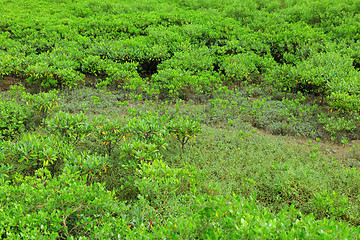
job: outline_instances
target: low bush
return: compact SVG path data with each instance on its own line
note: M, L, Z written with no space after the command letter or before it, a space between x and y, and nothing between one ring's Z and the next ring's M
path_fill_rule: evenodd
M261 57L256 54L252 52L246 52L244 53L240 53L235 55L231 55L224 57L222 64L221 69L224 73L226 78L226 82L229 82L238 86L247 85L246 83L260 82L261 78L261 74L263 74L270 69L275 66L274 60L270 57Z
M118 237L122 230L126 230L126 218L123 217L127 208L124 203L116 202L112 193L106 191L103 184L98 183L89 185L84 184L86 180L77 174L63 174L54 179L49 172L42 168L37 170L35 175L31 177L20 178L16 180L16 184L1 184L0 199L1 204L8 207L2 211L2 216L0 226L0 235L4 238L8 238L13 239L25 237L29 239L58 238L67 238L71 239L88 237L97 239Z
M98 116L94 121L94 134L96 139L104 146L106 150L106 154L110 156L115 147L121 142L126 140L126 134L128 134L128 131L125 124L121 121L118 119L109 119L105 117L101 116Z
M75 145L82 139L90 135L93 131L93 126L86 122L87 118L83 113L77 114L70 114L59 111L56 115L49 119L45 121L46 128L50 133L58 135L62 140Z
M275 87L281 91L288 92L295 92L299 91L312 94L321 97L321 103L326 99L328 100L328 105L335 109L343 111L358 111L359 108L357 95L359 91L357 82L360 76L352 65L353 61L350 57L334 52L328 52L326 53L318 53L296 64L296 66L288 64L275 67L267 76L268 81L275 85Z
M184 150L184 147L187 142L192 138L196 139L196 135L200 133L201 132L201 128L200 124L193 119L181 117L179 118L173 119L167 124L167 128L170 134L173 135L174 139L175 140L181 144L182 150Z
M14 142L3 142L2 145L4 149L4 153L1 160L3 163L7 163L14 166L13 173L18 172L27 175L32 175L37 169L45 167L50 169L53 174L58 174L58 172L61 168L65 157L67 153L69 148L58 138L52 135L46 136L39 134L27 133L22 136L18 141Z
M28 128L28 123L30 122L32 114L29 108L14 101L7 100L0 98L0 139L5 140L12 140Z
M41 92L36 94L32 94L25 92L24 92L22 96L22 100L26 103L43 122L43 126L45 126L45 120L47 116L58 108L58 102L57 104L58 95L57 97L58 91L56 90L52 90L48 92Z
M154 227L154 234L160 237L187 238L234 239L256 239L265 238L288 239L300 238L305 239L311 239L322 238L327 239L348 237L349 238L355 238L359 237L359 229L354 227L350 227L345 223L338 223L332 219L316 220L313 215L304 215L292 206L284 208L276 215L271 214L266 208L258 207L254 201L244 200L240 197L235 195L231 197L211 196L198 196L192 202L190 207L192 211L188 211L186 207L179 208L178 211L185 214L187 218L179 217L172 217L167 222L167 226L158 226Z
M198 178L199 173L189 166L182 168L171 168L162 159L156 159L150 163L145 162L141 162L137 171L139 178L135 180L135 184L139 190L141 196L149 201L149 204L156 209L162 208L168 200L180 199L182 194L186 194L195 195L199 179Z

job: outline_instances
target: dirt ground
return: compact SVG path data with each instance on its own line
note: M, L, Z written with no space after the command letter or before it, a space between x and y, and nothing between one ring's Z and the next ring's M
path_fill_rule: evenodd
M14 77L4 76L2 80L0 77L0 92L10 90L10 86L13 85L19 81L15 78Z

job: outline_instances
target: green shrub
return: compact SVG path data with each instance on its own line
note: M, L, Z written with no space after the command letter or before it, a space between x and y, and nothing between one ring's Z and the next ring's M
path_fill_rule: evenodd
M158 224L156 219L150 220L150 224L140 224L129 233L130 238L140 237L145 238L150 234L155 235L160 238L167 238L206 239L289 239L301 238L302 239L315 239L354 238L358 238L360 233L358 227L350 227L347 223L337 222L333 219L329 219L317 220L312 214L308 215L303 214L292 206L283 208L278 214L274 215L266 208L259 207L253 199L246 200L241 197L236 195L224 197L222 196L200 195L188 201L185 206L176 206L176 212L165 221L165 224ZM143 231L148 225L152 232L150 233ZM150 214L148 209L147 212L151 216L156 213ZM144 212L142 216L146 216Z
M136 171L140 178L134 181L140 192L141 196L148 200L152 207L159 208L163 205L170 199L179 198L182 194L186 194L188 193L194 195L196 192L197 184L196 177L197 174L194 169L187 165L185 168L172 168L167 165L164 161L159 159L156 159L150 163L144 161L139 164L139 169Z
M275 87L281 91L290 92L299 91L315 95L320 96L322 100L327 99L330 106L336 109L344 111L357 111L359 107L357 96L359 91L358 84L359 75L352 65L352 61L350 57L341 55L338 53L330 52L328 53L319 53L314 55L303 61L298 62L296 66L284 64L273 69L267 76L268 81L275 85Z
M199 134L201 131L201 127L199 123L192 119L184 117L178 117L180 118L173 119L167 124L167 128L170 134L174 136L174 139L180 143L183 151L185 145L192 137L196 140L196 134Z
M194 73L205 71L213 71L213 66L215 59L212 50L206 47L202 47L196 48L190 45L185 51L181 52L175 52L173 57L170 59L162 62L158 67L159 70L163 70L167 68L177 68Z
M63 140L74 145L75 145L82 139L89 135L93 132L93 126L86 122L87 118L83 113L77 114L72 114L66 113L59 111L56 115L49 119L45 121L46 128L50 133L57 134Z
M40 117L43 122L43 126L45 126L45 120L46 118L50 113L58 108L58 104L57 102L58 98L57 93L58 95L58 90L52 90L48 92L41 92L37 94L24 93L22 96L23 101L31 108L34 110L35 114L36 114Z
M158 67L158 73L154 74L151 80L153 83L154 87L158 89L162 95L173 97L181 96L187 99L193 93L211 93L215 83L220 83L221 81L217 74L213 71L215 62L215 58L212 50L206 47L195 48L190 46L182 52L175 52L172 58L162 62Z
M121 152L120 158L121 158L127 162L131 162L130 163L131 166L136 168L138 164L142 161L151 162L155 160L156 159L160 159L163 157L162 156L159 152L158 146L156 144L142 141L140 140L134 140L134 141L126 143L120 148Z
M101 156L95 153L88 152L86 151L82 152L72 151L65 155L63 172L73 174L79 174L79 176L86 178L87 185L92 184L96 181L98 182L101 180L103 180L109 168L111 168L110 160L108 155L104 156Z
M259 208L253 201L243 201L240 197L236 196L230 198L206 196L201 197L197 197L194 203L193 208L187 219L178 218L171 219L171 230L177 234L190 238L230 239L247 239L270 238L286 239L299 238L307 239L322 238L328 239L346 236L350 238L358 237L359 233L359 228L348 228L347 224L337 224L333 219L329 220L325 219L320 221L316 220L313 215L304 216L292 206L281 210L275 217L266 209ZM342 235L336 230L341 228Z
M118 63L108 59L103 59L99 56L95 56L89 55L89 56L81 60L81 67L82 71L91 75L97 76L103 79L102 85L114 85L116 86L128 82L130 78L135 78L139 77L139 76L136 70L138 65L138 63L131 61L122 63Z
M24 74L27 78L27 82L33 84L40 86L40 90L43 88L48 89L52 87L72 86L76 85L84 80L84 75L74 70L78 68L78 64L75 60L68 57L66 52L56 52L56 49L50 53L45 53L38 55L33 59L34 63L28 66L24 72Z
M194 94L211 94L217 89L218 85L221 81L219 74L209 71L202 71L195 75L193 75L191 71L186 71L182 69L176 68L168 68L161 70L156 74L154 74L151 81L153 82L152 89L153 87L153 93L157 93L162 98L168 97L173 98L180 98L185 100L189 100Z
M0 51L0 77L5 76L16 76L23 75L24 70L27 66L27 59L23 53L18 52L14 54L4 51ZM16 44L15 42L11 42L12 44Z
M155 88L158 94L161 94L167 96L174 97L179 96L179 95L181 91L185 91L186 85L186 83L191 82L191 77L190 73L180 69L176 69L168 68L160 71L152 77L152 82L156 83L154 88Z
M25 236L29 239L58 238L66 238L71 239L88 237L97 239L102 238L112 238L122 231L121 229L126 229L126 221L122 217L126 208L124 204L115 202L113 194L106 191L103 184L94 184L87 186L84 179L77 174L65 174L61 175L57 178L52 178L49 172L43 169L39 169L34 177L19 178L16 184L12 185L6 184L1 184L0 198L1 205L5 205L8 207L2 210L2 216L0 224L0 236L13 239L21 238ZM118 233L114 232L116 228Z
M354 85L358 83L358 81L356 78L353 82L349 81L347 82L343 81L338 85L342 84L340 85L344 86L339 88L341 89L332 91L328 97L327 98L329 102L329 106L333 108L342 112L355 112L359 111L360 107L360 104L358 90L349 90L349 85Z
M15 101L11 101L0 98L0 139L5 140L10 140L16 138L17 135L25 131L29 122L31 117L31 113L28 107L19 104Z
M126 136L128 133L128 131L124 123L122 122L118 119L109 119L105 117L101 116L98 116L94 121L94 131L96 139L98 139L105 148L108 155L110 156L114 148L118 145L121 140L126 141Z
M346 219L350 208L349 203L349 199L345 196L338 193L334 191L330 193L326 190L322 191L324 192L316 193L313 200L312 201L313 207L314 205L314 210L313 214L316 216L326 216L328 219L330 216L334 216L338 218L344 218Z
M60 139L52 135L46 136L39 134L27 133L20 138L17 142L4 142L5 152L6 152L2 157L2 161L5 163L13 164L16 168L18 172L21 172L27 175L32 175L34 171L40 168L45 167L50 168L50 169L54 175L57 172L61 166L63 162L64 157L69 149Z
M240 83L255 82L260 79L260 74L264 74L267 70L272 68L275 64L274 60L270 57L264 56L266 57L261 57L256 54L252 52L246 52L244 53L240 53L235 55L231 55L224 57L221 66L221 70L224 71L227 81L228 81L236 85L243 85Z
M318 116L319 118L319 122L323 124L324 124L324 129L333 135L335 135L341 132L350 132L356 129L356 119L348 119L347 117L335 116L337 117L332 116L330 117L325 114L323 114Z
M322 95L326 94L327 90L333 91L335 90L333 84L337 85L337 83L343 79L349 79L356 74L356 73L352 65L352 61L349 57L345 56L341 56L340 54L329 52L331 53L321 53L317 54L303 62L299 63L297 66L297 71L299 75L299 83L302 89Z
M166 131L165 125L168 121L169 118L166 116L155 116L150 112L148 111L144 113L144 116L134 117L127 121L127 127L129 132L133 138L148 143L155 144L159 150L159 148L166 148L166 138L168 134Z

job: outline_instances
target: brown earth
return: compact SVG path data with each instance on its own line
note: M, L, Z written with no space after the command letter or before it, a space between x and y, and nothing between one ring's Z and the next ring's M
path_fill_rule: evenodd
M5 76L2 78L4 79L0 79L0 92L3 91L5 91L10 90L10 86L15 84L19 82L19 80L13 77Z

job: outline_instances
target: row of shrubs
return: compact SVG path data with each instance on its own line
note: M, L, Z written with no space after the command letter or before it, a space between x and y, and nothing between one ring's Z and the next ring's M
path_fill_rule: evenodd
M278 91L293 92L301 91L319 96L327 100L330 107L343 111L358 111L360 106L358 100L359 93L358 84L359 53L357 25L358 6L350 0L340 4L331 0L323 2L311 1L287 2L245 1L240 4L231 0L218 3L206 4L195 0L182 2L169 2L162 4L152 1L144 8L139 2L126 3L122 1L115 2L88 2L84 0L76 3L65 2L56 7L53 3L41 3L42 18L34 19L25 12L13 15L25 7L12 8L0 24L0 76L12 76L46 88L77 85L89 76L96 76L98 86L114 85L136 94L147 94L153 96L189 99L193 94L205 94L211 96L218 85L242 86L251 83L263 83ZM340 13L332 10L335 6L344 10ZM57 9L62 11L49 11L50 7Z
M0 235L6 239L14 239L24 237L31 239L47 238L52 239L102 239L177 238L196 239L210 238L215 239L246 239L269 238L292 239L296 238L307 239L335 239L339 238L356 239L360 234L359 230L346 224L332 220L315 220L313 215L303 215L292 207L282 210L275 216L265 209L258 207L253 200L246 200L236 195L226 197L206 195L193 195L189 193L174 199L174 203L186 200L186 206L175 205L177 213L160 222L154 220L154 209L143 197L138 203L131 205L117 201L112 193L105 190L104 185L99 183L87 185L85 180L78 174L63 174L53 179L45 169L40 169L33 178L18 179L14 186L4 182L0 186L1 203L7 206L2 213L2 221L0 225ZM176 180L174 174L167 179Z

